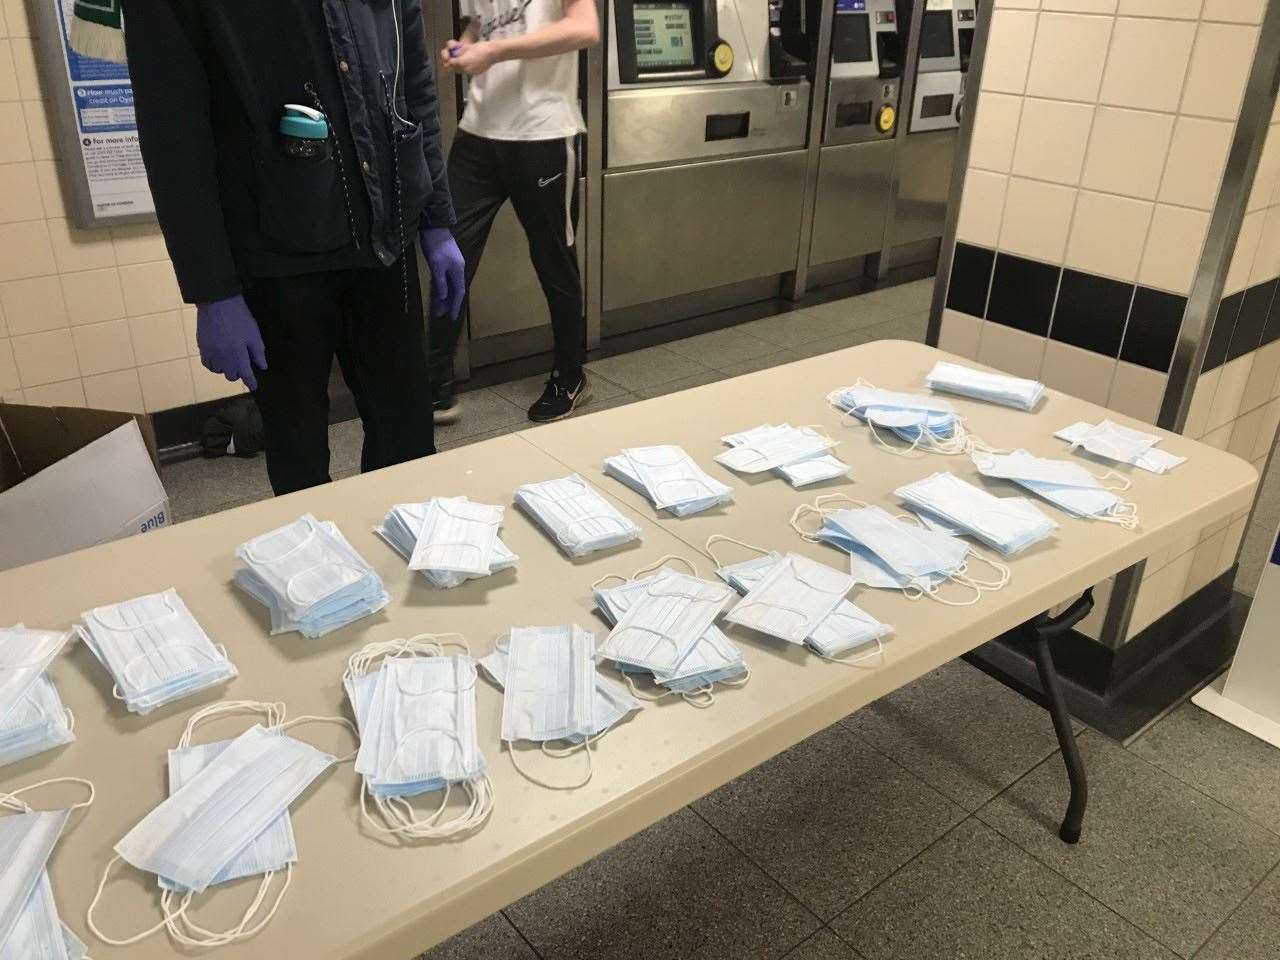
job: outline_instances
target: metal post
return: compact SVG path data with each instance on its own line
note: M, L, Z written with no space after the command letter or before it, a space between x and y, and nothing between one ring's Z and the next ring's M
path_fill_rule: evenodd
M816 60L811 87L811 98L807 137L805 177L796 265L787 293L789 299L798 300L807 292L821 151L830 84L831 44L834 16L834 0L823 0L818 39L815 55Z
M586 187L584 200L586 205L584 296L588 350L600 347L602 333L603 195L603 164L606 138L605 113L607 90L605 65L609 39L607 34L609 23L605 1L597 6L601 19L599 43L586 51Z
M902 143L908 135L918 69L920 36L927 0L913 0L911 19L908 31L899 101L900 114L894 137L895 141L894 162L889 187L888 208L880 251L876 258L875 275L877 280L882 280L887 276L893 242L895 214L900 187L899 166L903 152Z
M1069 844L1076 844L1080 838L1088 794L1086 771L1075 737L1065 699L1052 657L1047 636L1035 635L1031 642L1043 693L1048 701L1048 707L1067 771L1070 788L1069 804L1059 831L1060 839Z

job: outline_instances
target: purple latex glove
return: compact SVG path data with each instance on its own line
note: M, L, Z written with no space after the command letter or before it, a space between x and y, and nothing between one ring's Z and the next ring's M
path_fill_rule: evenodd
M451 318L457 318L465 293L465 264L463 256L448 228L428 228L421 229L419 238L431 276L431 317L447 314Z
M258 389L254 368L267 369L264 346L258 325L242 295L238 295L197 306L197 341L203 365L212 372L223 374L228 381L242 380L250 390Z

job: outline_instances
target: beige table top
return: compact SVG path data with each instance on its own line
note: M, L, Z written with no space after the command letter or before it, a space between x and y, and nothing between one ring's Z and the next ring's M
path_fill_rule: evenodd
M83 915L113 844L166 794L164 758L193 710L220 699L284 699L291 715L347 713L340 678L347 657L364 643L426 631L464 633L480 656L512 625L574 622L604 632L591 610L590 583L606 573L627 573L666 553L689 555L714 532L840 564L837 551L799 540L785 522L795 505L836 489L887 506L894 486L942 469L973 477L968 460L940 457L896 458L871 445L865 426L844 426L823 401L828 390L864 377L886 387L919 389L938 351L907 343L879 342L697 389L457 449L446 454L0 574L0 621L64 627L93 606L175 586L213 638L226 644L241 676L224 687L138 718L111 699L106 674L79 643L52 666L52 677L77 718L77 743L0 770L0 790L55 776L87 776L99 787L96 805L73 819L50 863L60 912L99 958L161 958L183 953L161 934L129 948L109 948L87 933ZM1063 524L1055 539L1013 560L1011 585L968 608L951 608L882 591L855 590L853 600L898 628L882 662L854 668L827 663L799 649L731 627L753 670L750 684L721 692L713 709L697 711L678 700L652 704L599 741L592 783L574 792L550 792L519 778L499 749L501 695L487 682L477 686L480 736L496 786L496 811L483 829L459 841L401 846L375 838L360 822L357 777L348 764L328 773L292 808L301 861L276 920L256 939L215 951L230 960L276 956L339 960L401 960L438 942L845 715L1194 530L1249 504L1257 477L1248 463L1172 434L1163 446L1191 459L1165 478L1135 471L1133 493L1145 522L1138 532L1072 520L1045 506ZM516 509L509 509L502 537L521 558L517 569L449 591L433 591L369 530L392 503L461 493L484 502L508 504L515 485L567 474L566 463L633 510L644 531L641 544L570 562ZM321 640L266 636L264 614L230 587L236 544L306 511L335 522L382 576L394 600L388 610ZM796 492L778 477L737 478L713 462L721 435L765 422L823 423L843 441L837 452L854 465L854 480ZM681 520L656 517L649 505L600 471L602 457L630 444L676 442L736 490L736 502L721 510ZM1035 415L957 400L975 431L994 443L1061 455L1051 431L1078 419L1101 419L1105 410L1052 392ZM159 917L153 879L125 867L109 886L97 919L118 937L150 925ZM195 916L214 929L236 917L257 885L251 880L205 895ZM297 733L337 753L350 749L350 738L333 728L305 727ZM554 762L529 753L529 764L554 764L545 775L576 778L582 758ZM202 740L235 734L249 721L228 719L203 729Z

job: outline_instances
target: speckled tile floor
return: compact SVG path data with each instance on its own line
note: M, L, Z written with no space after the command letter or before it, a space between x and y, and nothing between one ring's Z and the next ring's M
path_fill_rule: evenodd
M1079 736L1091 770L1091 803L1081 844L1067 848L1056 839L1054 824L1066 800L1065 778L1047 714L963 662L953 662L815 736L423 955L423 960L901 960L1177 960L1276 960L1280 950L1280 753L1186 703L1125 749L1087 730ZM931 280L753 322L741 327L591 363L597 398L586 413L883 337L923 339ZM167 466L164 476L179 521L226 509L270 495L261 461L193 461ZM510 432L524 425L524 408L541 386L534 378L464 394L464 418L437 437L442 449ZM360 425L346 422L331 429L333 474L339 478L357 471Z

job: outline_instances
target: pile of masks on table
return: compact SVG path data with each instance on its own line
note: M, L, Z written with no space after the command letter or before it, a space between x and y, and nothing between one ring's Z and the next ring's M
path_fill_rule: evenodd
M750 678L741 650L713 623L734 595L724 585L664 568L649 576L624 579L616 585L604 586L604 579L592 588L599 613L612 628L598 655L615 663L634 693L634 680L645 676L667 692L657 696L645 695L646 700L676 694L695 706L708 706L715 701L712 691L716 684L740 685Z
M345 539L336 525L305 514L297 520L239 545L236 554L243 565L234 574L234 584L269 609L272 635L296 631L309 638L318 638L382 609L391 601L379 576Z
M1161 438L1155 435L1125 427L1108 420L1104 420L1094 426L1080 421L1056 432L1055 436L1069 442L1071 451L1081 447L1091 454L1116 462L1133 465L1153 473L1165 474L1187 459L1156 448Z
M515 490L514 499L517 506L532 518L557 544L566 555L576 558L598 551L608 549L639 539L641 531L637 524L625 516L579 475L573 473L567 477L522 485Z
M238 676L225 648L212 641L176 592L172 589L83 612L77 631L97 659L109 671L114 681L113 696L124 701L129 711L144 715L157 708Z
M1008 454L996 454L980 451L971 452L971 458L982 475L992 478L1010 480L1076 517L1112 522L1131 529L1138 525L1137 510L1135 503L1122 500L1117 491L1127 490L1131 484L1128 479L1112 473L1098 477L1075 462L1037 457L1019 448ZM1115 483L1114 487L1105 486L1108 479Z
M978 370L946 361L939 361L926 376L926 383L933 390L1007 406L1026 411L1032 410L1044 394L1045 388L1042 382L991 372Z
M678 517L694 514L731 502L733 498L732 489L704 472L681 447L672 444L624 449L621 454L606 458L604 462L605 472L647 498L658 510L666 510Z
M516 627L497 642L494 651L478 661L483 670L503 691L501 734L515 769L530 781L551 789L575 789L589 782L592 772L590 749L595 741L643 705L617 684L600 675L595 666L595 635L575 625ZM588 758L584 775L574 782L555 782L536 775L517 759L516 742L539 743L543 755L560 760L581 751ZM566 746L551 746L561 740Z
M795 488L847 475L850 466L828 452L838 444L817 427L794 427L788 424L774 425L765 424L749 430L721 437L722 441L733 448L717 456L715 461L740 473L749 474L771 471L783 477Z
M410 839L441 839L479 828L493 810L494 790L478 740L476 720L476 666L461 637L422 635L408 639L370 644L351 657L343 681L361 739L355 767L365 783L360 800L364 817L376 830ZM462 811L449 818L444 817L449 796L453 788L460 787L467 799ZM415 810L409 800L442 790L443 798L424 814ZM370 797L386 825L375 822L367 810ZM463 654L445 653L450 646L461 647Z
M12 628L0 628L0 767L74 741L74 720L70 711L65 708L46 670L71 637L70 632L27 629L20 623Z
M433 586L443 589L456 587L467 581L495 574L515 566L519 558L503 542L497 532L501 525L502 509L472 502L463 497L451 498L434 498L422 503L397 504L389 511L375 531L381 537ZM469 538L458 542L446 544L444 539L457 535ZM496 510L497 526L488 522Z
M1059 525L1024 497L1000 498L950 473L941 472L898 488L894 493L928 525L948 533L971 536L1007 557L1012 556L1048 537Z
M903 453L885 442L879 431L885 429L910 445L909 451L918 448L937 453L956 454L968 449L973 440L967 436L953 404L943 398L884 390L860 380L853 386L837 389L827 396L828 403L844 414L854 416L867 424L876 440L890 452Z

